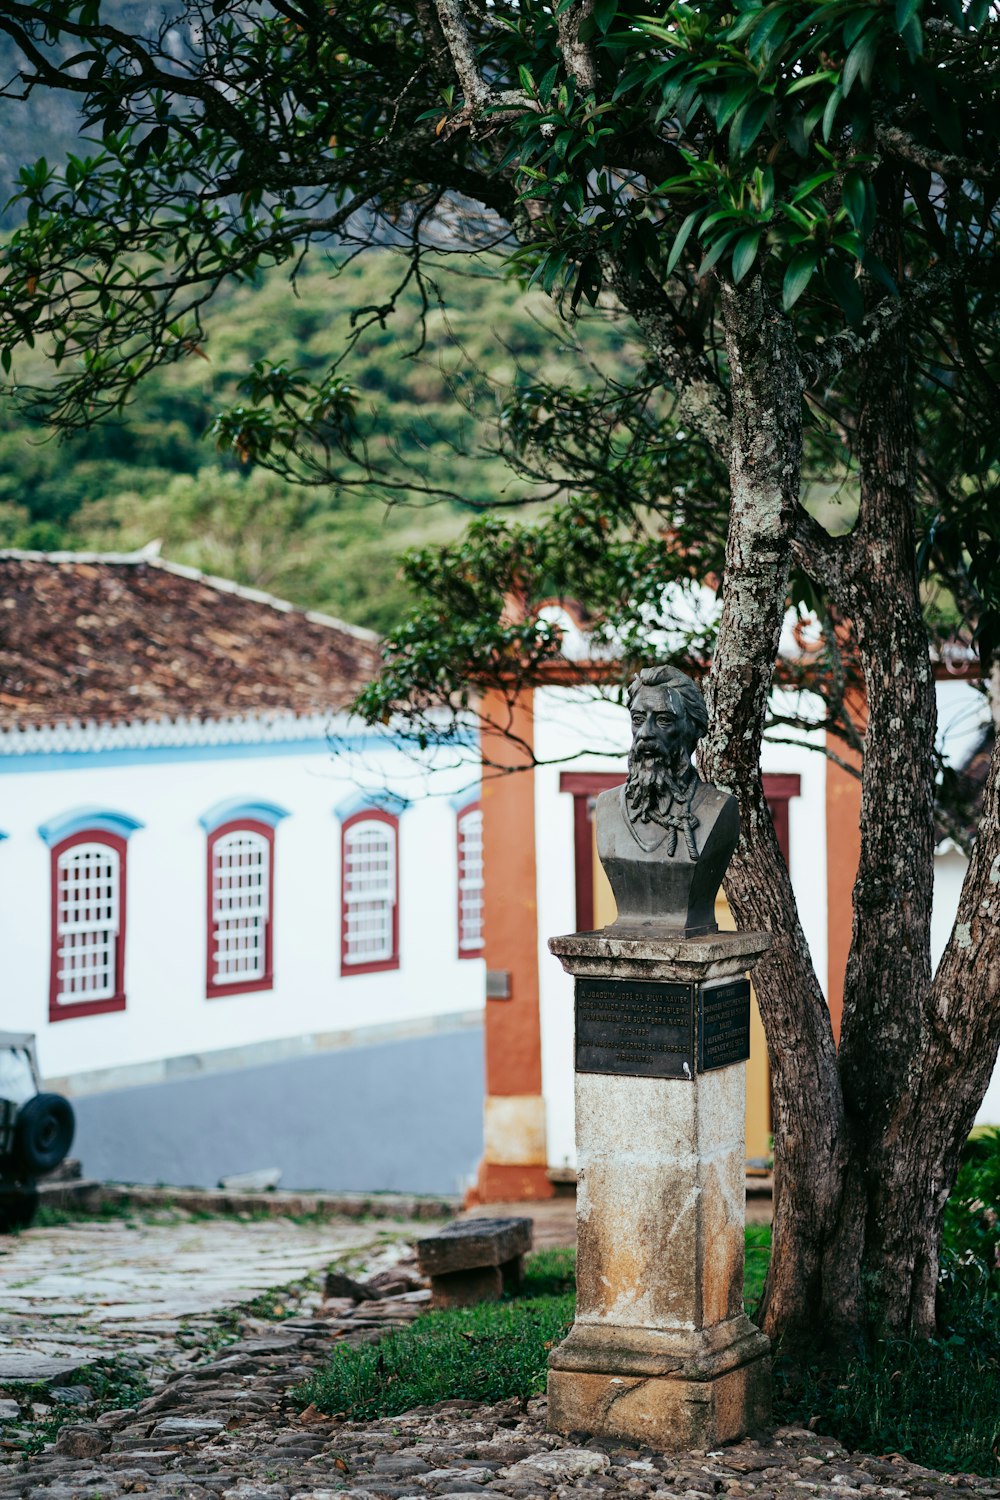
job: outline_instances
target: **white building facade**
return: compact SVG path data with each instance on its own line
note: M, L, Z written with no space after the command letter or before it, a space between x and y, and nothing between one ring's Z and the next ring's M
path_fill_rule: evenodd
M4 957L2 1026L36 1034L40 1066L48 1086L71 1097L80 1123L77 1147L86 1171L122 1180L214 1184L222 1175L281 1166L284 1186L458 1192L475 1167L481 1146L482 870L476 759L460 750L430 776L433 751L417 764L411 748L361 726L344 712L297 712L303 694L285 655L286 712L276 707L283 683L273 683L267 713L211 714L212 698L226 699L225 670L237 631L247 632L248 674L256 672L254 634L263 618L280 610L285 651L295 660L295 635L347 629L228 586L222 591L224 660L204 671L203 712L108 721L99 702L90 721L45 722L7 706L0 735L0 943ZM303 671L310 697L341 698L309 650ZM128 587L134 561L97 563L112 588ZM145 565L189 581L203 599L214 583L147 560ZM75 562L62 561L70 594Z

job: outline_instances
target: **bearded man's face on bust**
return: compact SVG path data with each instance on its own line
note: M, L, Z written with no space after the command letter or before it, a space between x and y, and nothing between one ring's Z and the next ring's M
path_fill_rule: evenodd
M632 745L629 756L626 798L631 815L641 821L647 821L652 813L669 807L673 801L686 803L696 774L690 764L693 749L692 728L683 705L678 703L676 694L669 687L641 685L634 694L630 707L632 727Z
M641 686L635 694L631 706L632 738L632 757L637 761L658 760L675 775L685 773L690 763L690 726L683 705L677 705L676 694L666 686Z

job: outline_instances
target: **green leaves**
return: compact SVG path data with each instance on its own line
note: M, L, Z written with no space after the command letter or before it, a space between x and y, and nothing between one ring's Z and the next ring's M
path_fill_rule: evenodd
M925 0L892 0L888 11L881 0L767 0L737 0L735 12L670 1L655 13L633 17L631 29L606 32L619 72L614 96L622 106L645 102L660 129L679 136L684 167L649 190L648 199L668 230L660 259L663 275L701 278L722 271L739 283L757 266L777 280L786 308L797 306L817 269L835 261L844 265L844 274L820 278L819 297L834 300L849 321L858 314L854 266L863 258L876 220L877 203L867 169L872 93L879 86L897 90Z
M746 275L756 260L761 237L761 231L747 231L737 240L732 259L733 280L738 284Z
M536 522L527 525L494 514L475 519L455 542L410 553L403 559L404 574L419 604L384 644L384 672L359 699L360 712L372 723L400 712L419 715L421 705L465 703L472 688L530 682L561 652L559 626L534 614L533 607L553 597L588 599L594 643L613 642L615 658L627 667L647 645L647 631L671 626L676 641L698 637L702 650L712 626L693 624L685 606L677 607L677 590L663 591L672 578L681 589L706 565L721 564L723 540L715 523L720 472L712 465L703 470L699 444L669 428L649 445L647 405L637 389L612 411L604 395L540 386L514 393L503 415L519 433L526 423L534 437L522 438L521 451L555 448L565 462L562 444L574 429L573 447L601 469L608 490L550 505ZM675 462L688 492L706 501L690 531L685 521L681 545L623 513L615 492L634 478L631 472L608 472L623 464L631 422L648 429L639 468L651 490L671 481ZM511 618L501 609L504 595L515 595L525 606L525 618ZM697 563L686 549L697 540ZM614 432L601 437L610 417Z
M593 19L597 29L602 36L606 35L618 12L619 0L594 0L592 12Z
M844 89L838 84L830 94L823 109L821 130L824 142L829 142L838 110L844 99Z
M772 106L772 99L766 95L757 95L739 109L734 118L730 129L729 140L730 152L736 156L744 155L757 139L767 119Z
M807 287L816 269L817 259L816 251L810 249L799 251L791 260L785 273L782 286L782 304L785 311L790 311Z
M706 276L716 265L727 250L739 236L739 231L734 230L722 233L710 246L706 251L696 273L699 280Z
M865 240L869 236L874 225L876 210L876 201L874 189L869 179L856 169L845 172L842 187L842 201L846 212L853 226Z
M589 252L581 259L571 299L571 309L576 311L582 298L586 299L591 306L595 306L602 283L602 275L599 258L594 254Z
M699 208L688 215L681 225L676 235L665 265L665 274L669 277L673 272L677 264L697 221L703 213L703 209Z
M911 58L921 54L923 41L919 16L924 0L896 0L894 19L896 30L904 41Z
M819 189L837 176L836 168L825 167L825 168L809 176L797 186L791 196L790 203L796 204L809 197L813 196Z
M826 263L824 269L827 283L849 324L856 327L860 325L864 317L865 307L864 299L858 279L855 275L842 261L831 258Z
M851 49L844 64L841 85L845 99L850 92L856 79L860 78L863 87L867 90L870 86L879 46L879 30L873 23L864 33L861 38Z
M23 170L17 184L26 217L18 240L4 248L0 349L31 340L64 354L62 411L83 422L127 393L135 370L197 350L200 300L227 276L252 279L261 267L294 259L315 234L333 240L358 212L402 238L440 190L480 192L491 208L509 216L513 199L527 229L523 273L569 312L597 302L610 264L623 286L667 281L685 318L706 299L698 278L760 276L794 314L804 339L858 316L859 263L882 295L869 248L879 211L870 164L877 148L886 173L906 172L906 261L918 273L933 235L938 258L997 242L982 184L927 183L924 168L895 161L883 140L887 120L927 151L978 152L988 164L998 158L994 107L980 78L996 34L983 0L657 0L632 13L620 0L593 0L581 39L594 65L592 88L569 76L558 25L579 14L570 0L499 7L472 34L483 79L497 95L488 120L471 121L460 81L430 69L419 7L376 0L293 22L245 0L204 8L203 50L182 76L163 52L149 89L98 24L70 41L61 29L82 0L46 0L53 42L66 43L67 66L89 74L88 111L102 148L69 159L63 173L43 162ZM63 301L50 292L59 285L73 288Z

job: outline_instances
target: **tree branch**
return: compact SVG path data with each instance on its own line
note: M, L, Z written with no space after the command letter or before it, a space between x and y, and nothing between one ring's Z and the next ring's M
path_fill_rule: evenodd
M537 111L537 102L524 92L518 90L494 91L487 84L477 65L475 44L463 14L461 0L434 0L439 23L450 53L469 110L474 118L480 118L488 108L491 112L491 121L496 122L497 116L492 112L499 108Z
M490 91L477 66L474 45L461 6L461 0L434 0L439 23L450 53L467 104L478 110L485 106L490 97Z
M806 390L821 388L830 384L846 366L872 351L881 339L891 332L907 325L926 309L927 305L940 299L956 280L962 278L967 284L970 276L970 266L950 263L936 265L920 280L912 283L897 296L887 296L866 316L860 329L847 328L825 341L816 355L800 355L800 368Z
M822 1278L829 1317L850 1322L858 1313L837 1281L837 1258L844 1269L851 1259L841 1244L822 1251L803 1245L794 1228L803 1218L832 1234L836 1222L843 1168L843 1111L830 1018L809 953L786 866L778 846L760 775L760 748L786 600L790 542L800 479L802 398L793 334L788 319L771 305L759 276L738 287L723 285L723 309L733 393L730 513L722 616L706 694L711 727L698 755L705 778L740 794L741 840L725 878L725 891L740 926L773 933L773 944L754 972L767 1037L774 1086L776 1178L774 1235L776 1248L763 1298L764 1330L800 1330L816 1318L804 1289ZM828 1287L822 1256L832 1254Z
M595 0L578 0L560 13L557 10L557 29L560 49L569 75L575 76L581 88L591 91L597 87L598 79L597 69L590 49L580 38L581 24L591 16Z
M843 570L853 546L851 533L838 537L832 535L798 502L796 506L796 521L791 543L793 556L808 577L821 586L831 598L839 599L843 586Z
M918 166L941 177L960 178L994 188L1000 185L1000 170L994 165L988 166L971 158L938 150L918 141L900 126L883 122L875 125L876 140L883 154L902 162Z
M611 255L601 258L606 276L619 301L637 323L652 357L676 395L678 420L693 425L717 455L727 460L730 446L730 415L726 396L705 356L691 341L678 313L658 282L645 271L637 277L628 275Z
M105 24L83 26L64 19L59 22L59 29L85 43L106 42L131 61L137 70L130 79L117 79L122 96L162 89L168 96L174 94L199 101L203 105L207 119L223 124L240 143L265 153L268 144L248 128L241 112L221 91L210 83L175 70L165 72L157 66L153 55L136 37ZM78 77L53 64L36 45L28 28L32 25L51 25L51 16L39 7L18 4L13 0L6 0L0 11L0 32L5 32L38 70L38 78L20 73L29 91L38 82L57 89L91 95L95 94L95 82L90 76Z

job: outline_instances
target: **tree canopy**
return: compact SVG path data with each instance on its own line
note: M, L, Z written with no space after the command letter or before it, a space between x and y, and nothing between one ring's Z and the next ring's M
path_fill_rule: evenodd
M21 169L20 194L26 219L9 245L0 328L7 349L41 338L61 374L32 392L41 414L72 428L118 408L149 369L198 354L210 299L224 283L341 243L408 246L398 281L432 307L440 295L425 246L503 245L517 271L570 309L608 289L639 323L651 361L635 388L641 403L652 381L677 403L675 426L725 459L729 414L727 358L719 309L720 277L742 286L760 273L776 303L791 311L815 469L842 476L849 468L857 357L883 327L919 328L921 544L923 563L942 572L949 598L991 649L998 540L991 499L996 407L994 313L993 221L999 184L993 87L996 39L987 4L867 3L664 5L637 17L610 0L552 6L368 5L190 5L140 35L127 26L127 9L63 2L12 6L2 25L23 64L7 95L75 94L93 144L61 164L42 161ZM367 454L349 367L336 358L319 371L262 350L238 403L218 417L217 436L243 457L321 484ZM540 382L507 415L508 454L548 458L554 427L583 429L559 384ZM900 221L895 258L879 243L879 194L891 177ZM389 324L400 293L390 286L358 313L355 329ZM558 477L593 487L593 466L583 461ZM382 475L412 496L420 475ZM607 412L602 393L587 392L591 411ZM725 537L725 510L717 507L715 535Z
M772 1331L855 1330L867 1319L924 1334L933 1327L941 1210L1000 1042L999 761L995 758L953 938L933 976L928 949L934 837L935 727L927 584L949 632L962 623L992 671L998 646L996 230L998 195L997 16L986 0L654 0L639 14L615 0L356 0L332 7L310 0L194 2L145 32L113 22L98 0L10 0L0 23L23 60L7 94L76 93L95 145L59 166L42 161L21 171L23 220L0 257L0 362L16 375L15 350L41 344L58 375L24 395L46 419L72 430L117 410L151 369L201 352L207 303L222 284L338 246L396 245L402 253L399 281L377 304L355 308L354 332L387 325L408 288L429 312L438 296L427 253L499 250L522 282L541 287L569 319L584 306L622 309L639 332L645 355L631 378L576 387L543 378L515 392L502 411L503 450L521 472L552 474L563 497L544 535L483 521L468 547L412 564L431 604L390 641L386 690L368 711L411 710L549 649L543 627L506 629L499 585L589 584L598 602L626 616L674 577L722 571L722 607L707 686L713 726L701 753L705 774L739 792L745 826L726 886L737 920L775 935L757 978L772 1064L779 1187L764 1323ZM824 621L834 727L864 746L862 847L839 1052L763 797L758 753L788 597L813 603ZM370 458L347 363L301 370L263 350L214 432L241 459L317 485ZM846 481L853 498L838 528L821 523L814 483ZM845 715L848 664L865 701Z

